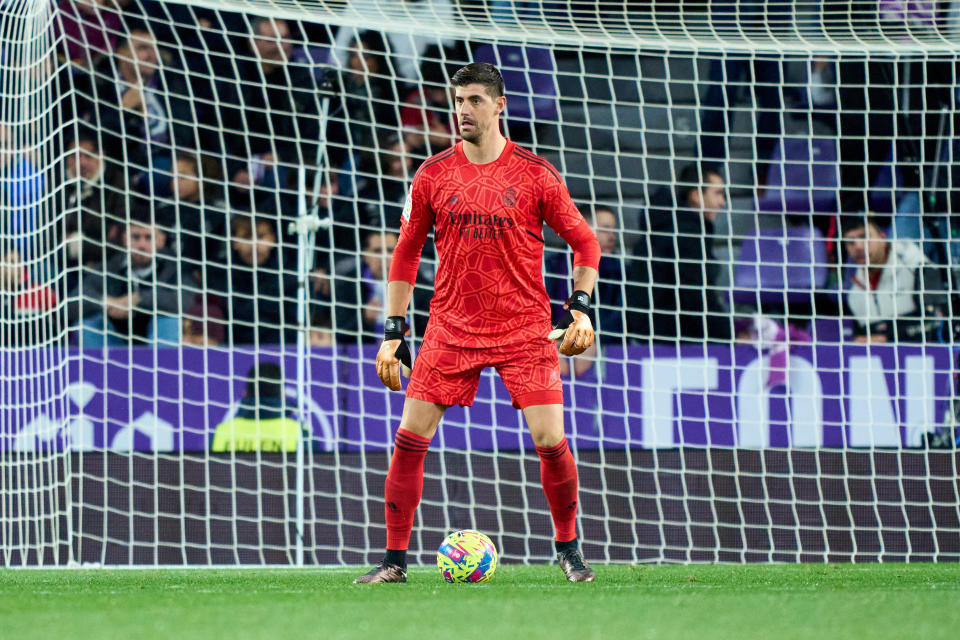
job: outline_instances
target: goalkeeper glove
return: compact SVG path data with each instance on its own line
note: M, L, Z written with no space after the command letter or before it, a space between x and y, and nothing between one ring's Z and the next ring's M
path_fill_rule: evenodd
M579 355L592 345L594 341L594 332L589 315L590 309L590 295L582 290L576 290L564 304L565 312L547 337L552 340L562 340L559 346L560 353L569 356Z
M401 389L400 374L409 377L412 369L412 360L411 353L404 337L409 330L409 327L402 316L390 316L385 323L384 339L377 356L377 373L384 385L395 391Z

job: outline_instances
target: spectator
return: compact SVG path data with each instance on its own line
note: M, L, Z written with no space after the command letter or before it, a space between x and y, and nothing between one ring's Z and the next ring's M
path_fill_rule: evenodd
M855 321L854 342L910 342L937 341L948 303L940 271L928 261L918 246L908 240L890 240L873 217L849 215L843 218L842 231L847 258L856 266L844 288L844 301L847 311Z
M382 325L387 316L384 306L386 298L386 280L391 252L396 245L397 234L390 232L374 232L367 236L364 250L361 257L351 257L336 264L334 276L330 280L332 299L337 303L333 311L333 318L336 323L336 341L340 344L356 342L358 334L363 342L379 341L382 337ZM419 286L414 288L413 307L419 310L427 310L433 288ZM414 328L418 335L423 335L425 316L419 317L414 314Z
M405 143L394 134L381 141L381 152L370 155L362 167L363 173L366 177L362 179L360 191L358 195L363 223L378 228L399 232L402 212L408 189L408 180L412 178L412 158L407 151Z
M261 361L248 371L244 394L236 414L216 427L210 447L211 452L292 452L297 450L301 435L301 425L295 420L287 416L282 371L278 364Z
M330 347L335 345L335 339L330 323L330 319L328 315L322 311L314 314L311 323L309 338L311 347Z
M0 124L0 191L5 219L0 219L0 229L11 235L18 253L25 262L34 264L32 278L39 280L46 280L46 265L39 263L43 239L38 237L41 223L40 217L40 208L46 188L46 179L31 154L21 149L16 145L16 140L23 138L14 133L9 125Z
M653 340L701 342L705 340L730 340L732 333L731 320L715 288L720 275L720 267L713 254L714 223L720 211L726 207L724 180L718 169L712 166L687 165L680 173L678 187L674 193L662 190L655 195L648 210L649 239L641 238L634 251L640 259L635 264L631 281L637 283L631 290L629 306L638 309L631 317L631 332L639 334L642 339L652 334ZM644 291L644 285L649 285L649 294Z
M394 131L398 122L396 101L397 95L385 57L383 40L379 33L367 31L353 43L346 66L341 72L340 82L343 102L342 109L346 119L341 122L339 118L332 119L329 133L331 166L354 169L361 155L375 152L377 139ZM351 184L340 184L340 192L346 195L355 193Z
M365 16L376 20L395 13L399 7L405 15L427 28L432 23L452 23L454 16L451 0L430 0L408 1L399 5L391 0L349 0L343 10L345 14ZM411 81L417 81L420 58L429 46L455 46L455 41L427 35L414 35L410 33L386 33L389 44L389 52L393 57L393 66L396 70L396 75ZM354 28L344 26L338 31L335 42L334 59L341 67L345 67L354 44L363 33Z
M255 217L248 214L236 214L231 221L231 252L226 266L208 269L211 287L223 300L228 322L228 342L233 345L276 344L293 339L291 330L296 324L295 296L296 282L294 276L283 271L277 239L276 222L264 217Z
M118 189L114 183L112 168L101 151L98 136L91 130L82 128L78 136L67 143L64 171L69 186L64 190L66 217L65 221L66 267L78 267L85 264L106 263L121 250L122 222L119 216ZM72 289L74 283L68 283L67 290Z
M623 284L626 280L626 266L621 251L621 242L619 234L620 222L613 209L603 206L597 206L587 218L595 233L601 248L601 259L599 264L596 296L594 303L596 318L595 326L599 340L621 339L624 331L623 309L624 305Z
M620 223L617 215L612 208L598 204L591 212L585 210L584 217L593 229L601 248L601 257L598 270L597 288L594 299L594 325L601 342L620 341L624 331L623 313L624 301L623 289L626 279L626 264L621 252ZM557 305L554 310L555 315L560 313L560 304L568 297L570 271L569 252L556 253L548 259L548 293Z
M26 347L43 344L55 338L59 334L57 316L54 312L57 305L57 296L54 290L47 286L36 284L31 280L28 269L24 265L18 252L14 249L9 248L0 255L0 315L4 320L0 330L0 347Z
M218 346L224 342L226 334L226 327L224 321L224 312L217 306L204 299L199 299L189 308L183 319L182 332L184 344L202 347L213 347Z
M388 232L370 234L367 239L365 250L362 257L363 265L361 272L361 282L366 294L363 300L364 327L377 335L381 333L386 316L386 292L387 274L389 267L389 259L397 243L398 238L397 234Z
M362 240L369 231L367 220L361 221L357 199L340 197L339 192L339 180L330 172L325 172L323 180L319 187L319 192L316 204L320 218L328 218L332 220L332 244L331 235L321 230L317 235L317 247L325 253L329 250L334 252L333 261L355 253L362 245ZM321 262L328 262L325 258Z
M406 96L400 115L404 133L404 141L414 156L428 157L449 147L454 143L455 126L452 115L448 78L441 61L425 59L421 67L423 81Z
M119 34L123 32L120 15L111 8L107 8L108 1L102 0L62 0L59 4L58 19L55 23L62 36L67 59L91 70L103 56L113 52Z
M155 221L149 204L141 200L133 200L129 220L122 238L126 250L112 257L104 267L85 267L81 281L82 291L75 291L68 311L72 322L81 322L81 347L92 347L126 344L128 339L138 343L158 343L162 345L176 345L180 338L180 317L191 295L192 282L181 275L175 258L166 251L167 231Z
M214 259L221 259L225 253L224 244L227 233L227 215L224 207L210 207L211 195L204 190L208 183L200 175L201 165L198 158L191 154L183 154L176 157L173 175L168 177L170 191L174 200L162 209L160 215L163 219L172 221L179 232L179 254L186 270L190 272L195 281L204 282L203 266Z
M248 42L254 58L239 63L239 88L228 102L237 105L236 112L229 115L229 126L235 127L228 139L228 164L232 182L239 189L248 191L253 187L260 188L249 200L255 202L262 199L260 194L287 187L291 167L318 165L317 144L319 137L317 83L311 71L301 65L289 64L293 45L289 24L284 20L258 18L253 23L253 35Z
M150 32L139 28L131 31L129 37L118 46L116 57L116 77L100 86L99 95L104 98L99 104L101 125L111 136L111 148L105 150L109 156L122 157L128 166L141 170L149 169L153 157L170 157L172 149L196 149L196 133L195 114L189 103L189 93L183 73L161 62L155 39Z

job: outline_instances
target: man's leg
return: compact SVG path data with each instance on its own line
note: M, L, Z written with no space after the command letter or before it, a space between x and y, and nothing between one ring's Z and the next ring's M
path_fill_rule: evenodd
M415 513L422 495L423 481L423 464L431 440L447 407L444 405L406 397L399 427L396 434L393 453L385 484L385 516L387 531L387 548L383 562L370 572L356 579L357 583L380 582L405 582L406 555Z
M565 543L576 540L576 525L578 482L576 464L567 444L563 429L563 406L558 404L527 406L523 411L540 460L541 480L550 508L555 530L555 542Z
M524 407L523 412L540 460L541 482L548 501L555 530L555 545L559 562L568 580L573 581L593 581L595 572L586 564L579 549L576 531L576 520L578 500L578 479L576 465L564 434L563 425L563 406L559 404L545 404Z

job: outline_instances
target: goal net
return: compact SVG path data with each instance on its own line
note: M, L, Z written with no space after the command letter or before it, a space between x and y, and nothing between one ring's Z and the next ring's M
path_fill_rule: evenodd
M381 386L372 365L383 331L386 275L410 181L422 161L457 141L447 79L467 61L491 61L502 70L508 94L504 133L554 164L597 233L603 253L594 301L598 346L577 359L562 358L566 432L580 467L580 536L587 559L600 562L955 561L960 557L952 308L960 245L955 219L960 8L953 2L775 2L653 3L449 0L240 1L21 0L0 6L0 553L2 565L236 565L364 564L378 559L384 545L383 484L404 397ZM427 455L424 494L410 543L414 561L428 562L445 533L471 527L491 535L507 562L542 562L552 557L552 525L531 440L501 381L487 370L472 408L449 409ZM544 283L556 311L571 291L571 254L558 236L544 228ZM428 240L409 312L415 348L426 326L437 254Z

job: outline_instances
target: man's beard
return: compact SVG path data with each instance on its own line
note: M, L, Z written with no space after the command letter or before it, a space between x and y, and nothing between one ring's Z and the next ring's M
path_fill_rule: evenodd
M468 132L464 132L461 128L461 136L463 140L467 142L476 143L482 138L484 131L474 122L474 127L472 131Z

